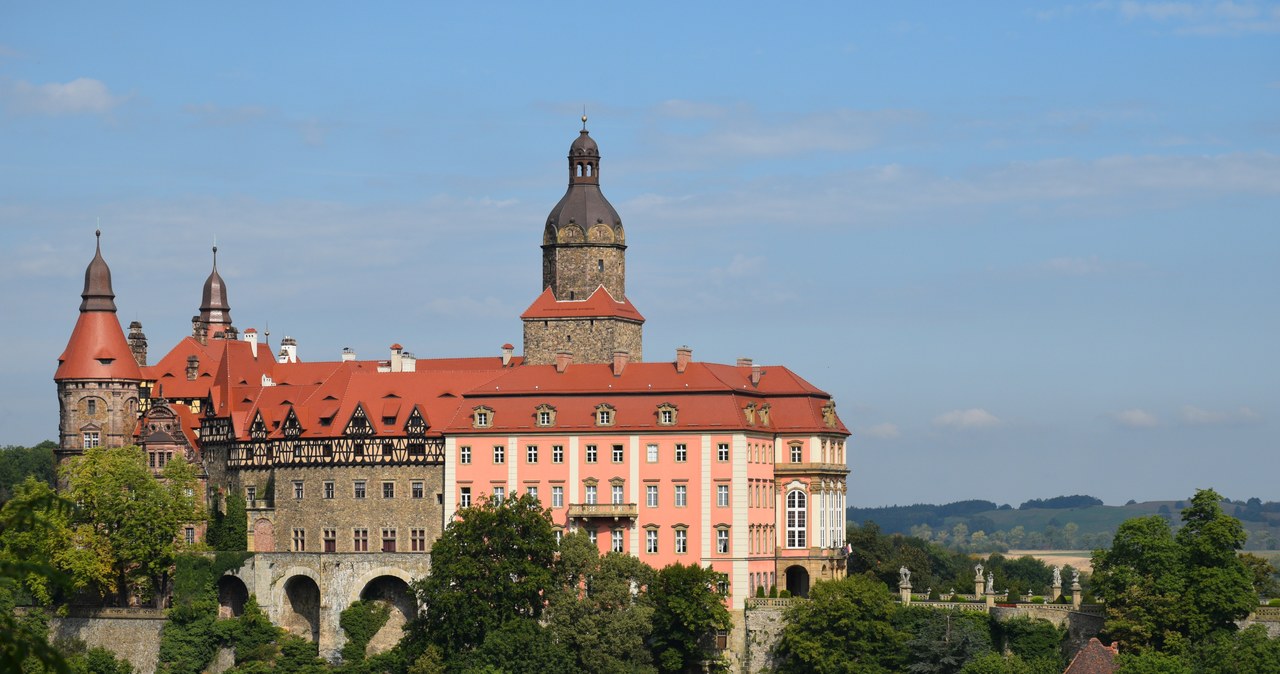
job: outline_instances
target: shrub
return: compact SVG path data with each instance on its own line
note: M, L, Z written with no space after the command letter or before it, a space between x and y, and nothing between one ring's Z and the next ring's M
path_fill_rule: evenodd
M1273 607L1280 606L1280 598L1275 598L1277 599L1272 599L1268 601L1267 605Z
M760 598L764 598L766 595L765 587L759 585L756 589L755 597Z
M367 647L370 640L388 621L390 614L390 608L385 602L357 600L341 613L339 624L349 637L342 649L342 658L344 663L355 663L364 660Z
M778 592L778 598L789 598L792 596L789 590L783 589Z

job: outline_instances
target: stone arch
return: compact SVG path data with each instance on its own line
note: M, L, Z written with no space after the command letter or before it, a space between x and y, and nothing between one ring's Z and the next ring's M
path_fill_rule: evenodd
M275 604L279 609L280 618L278 622L285 629L313 642L318 642L320 630L321 591L319 582L313 570L300 567L294 567L286 571L273 593L276 598Z
M610 227L604 224L597 224L591 227L587 235L588 241L594 243L613 243L614 239L613 233Z
M253 538L253 550L256 552L270 552L274 551L274 539L273 526L270 520L266 518L259 518L254 522L252 534Z
M560 227L558 231L558 238L560 243L580 243L585 241L586 237L584 231L580 226L571 223L570 225Z
M244 606L248 599L249 594L248 589L243 580L233 574L226 574L219 579L217 584L219 607L219 619L238 617L243 614Z
M384 603L390 607L390 613L388 621L373 637L368 644L367 653L371 655L387 651L394 647L402 638L404 626L416 615L417 604L410 585L412 577L402 570L392 567L382 567L365 574L354 586L357 593L351 600L359 599L364 601Z
M794 565L787 568L785 572L786 589L793 597L807 597L810 583L808 570L804 566L798 565Z

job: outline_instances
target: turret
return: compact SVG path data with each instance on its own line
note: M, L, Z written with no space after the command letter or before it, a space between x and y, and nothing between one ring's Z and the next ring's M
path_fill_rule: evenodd
M234 337L235 332L232 322L225 283L218 271L216 258L218 249L216 245L212 248L213 258L213 267L203 287L202 298L199 315L193 318L193 337L205 345L209 338L216 338L221 334Z

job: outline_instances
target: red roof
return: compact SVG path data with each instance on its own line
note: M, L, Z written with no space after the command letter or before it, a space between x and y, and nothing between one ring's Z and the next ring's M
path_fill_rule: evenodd
M1111 674L1117 670L1115 659L1118 654L1118 647L1114 643L1110 646L1104 645L1094 636L1075 656L1063 674Z
M58 357L59 365L54 376L55 381L70 379L108 380L117 379L141 381L142 375L130 349L115 313L111 311L85 311L80 314L64 352Z
M521 316L522 319L550 319L614 317L643 323L644 318L628 300L618 301L601 285L586 300L557 300L549 287L539 296Z

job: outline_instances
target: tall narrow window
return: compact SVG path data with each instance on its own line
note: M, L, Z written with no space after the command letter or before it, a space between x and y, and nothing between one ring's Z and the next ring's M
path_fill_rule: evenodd
M424 497L424 483L420 481L413 481L411 484L411 497L415 499L420 499Z
M395 482L382 482L382 495L384 499L391 499L395 497Z
M462 464L470 464L472 455L470 446L462 446L459 450L459 462Z
M623 531L620 529L613 529L611 532L611 550L614 552L620 553L624 551L623 544Z
M597 487L594 485L589 485L585 487L586 501L587 504L597 504Z
M658 444L648 444L646 448L646 460L650 463L654 463L658 461L659 453Z
M353 486L353 495L355 499L364 499L366 496L366 481L362 480L355 480Z
M598 449L596 445L587 445L586 448L585 459L587 463L596 463L598 459Z
M415 528L411 530L411 551L416 552L426 552L426 540L425 529Z
M493 498L500 502L505 499L505 487L499 486L493 487Z
M717 500L717 507L729 507L729 485L722 484L716 486Z
M658 531L655 529L648 529L646 532L646 552L650 554L656 554L658 551Z
M725 462L729 461L729 443L719 443L717 447L717 460L720 462Z
M357 528L353 530L353 550L356 552L368 552L368 530L363 528Z
M462 487L460 490L460 498L459 503L461 508L466 508L471 506L471 487Z
M294 498L298 500L302 499L304 494L304 485L303 481L293 481L292 484L293 488Z
M382 529L382 552L396 552L396 529Z
M97 415L97 403L96 399L91 398L87 400L87 415Z
M801 445L792 445L790 449L790 457L792 463L799 463L803 462L803 449Z
M611 504L623 504L623 485L612 485L611 490Z
M681 529L677 529L675 532L675 552L678 554L685 554L687 551L687 530Z
M562 486L552 486L552 508L561 508L564 504L564 492Z
M612 462L617 463L623 463L625 456L624 445L612 445Z
M295 552L305 552L306 550L305 530L301 528L294 528L292 531L292 550Z
M505 446L501 445L495 445L493 449L493 464L501 464L505 462Z
M675 462L687 462L687 444L675 444Z
M563 463L564 459L564 449L562 445L553 445L552 452L552 463Z
M788 548L807 548L806 531L807 509L807 497L804 492L797 490L786 493L786 532Z
M657 485L646 485L646 506L652 508L658 507L658 497L659 489Z
M535 445L528 445L527 448L527 463L532 464L536 464L538 461L538 447Z
M323 530L323 552L330 553L336 552L336 529L327 528Z
M335 485L333 481L325 481L323 484L323 497L326 499L333 499L335 496Z
M687 504L687 485L675 485L675 507L685 507Z
M716 552L719 554L727 554L729 551L729 529L721 528L716 530Z

